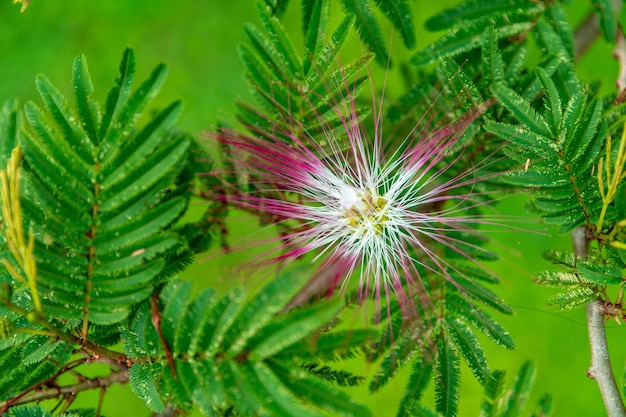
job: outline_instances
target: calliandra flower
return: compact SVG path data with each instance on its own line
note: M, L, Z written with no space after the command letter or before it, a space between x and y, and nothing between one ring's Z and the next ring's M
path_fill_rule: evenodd
M325 140L320 142L305 134L282 133L259 131L255 136L225 130L213 137L229 149L231 161L240 173L246 173L256 191L236 191L227 196L230 203L243 209L263 212L274 217L287 230L278 239L285 242L286 252L272 255L271 260L278 263L312 254L314 262L319 262L318 275L329 281L331 289L343 284L357 274L362 296L372 295L377 300L394 292L403 306L424 289L422 278L425 273L435 273L450 279L450 266L441 255L442 247L451 249L465 256L462 250L457 248L458 238L452 237L447 231L466 231L464 224L486 222L480 217L467 215L465 209L484 204L468 191L480 179L473 170L452 177L444 175L452 165L460 163L459 155L447 161L451 148L456 145L467 127L478 114L470 115L451 125L425 133L414 129L390 152L377 118L373 139L368 139L359 121L359 116L353 103L347 112L338 113L342 126L338 129L324 126Z

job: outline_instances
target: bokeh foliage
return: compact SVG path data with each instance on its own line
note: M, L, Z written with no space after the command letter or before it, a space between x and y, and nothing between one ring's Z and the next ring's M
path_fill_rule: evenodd
M475 152L475 157L492 154L506 139L511 145L502 149L518 169L505 178L508 185L533 189L532 209L566 232L582 225L590 229L597 224L603 202L597 189L597 178L588 174L591 169L597 169L601 156L606 163L606 134L621 131L621 110L612 108L613 97L603 100L595 86L580 81L573 63L572 30L566 9L558 3L546 5L535 2L515 2L515 14L510 18L510 2L471 2L437 15L429 7L418 3L409 21L403 9L410 4L399 0L392 2L364 1L342 1L332 5L333 11L355 16L334 21L327 9L329 3L312 1L301 3L304 16L312 16L301 36L287 17L301 11L281 0L270 5L269 14L260 2L260 23L248 25L234 37L242 41L239 48L243 64L236 63L234 45L210 53L196 46L209 38L195 8L168 7L167 2L149 5L141 2L133 6L112 5L102 7L104 14L92 18L97 28L88 31L87 44L99 25L122 14L120 20L128 22L128 12L148 27L151 20L181 19L170 25L158 25L167 34L177 25L191 32L183 46L168 44L165 40L144 48L155 52L156 61L182 62L169 87L165 84L167 101L169 97L183 98L189 115L178 125L193 132L210 126L216 119L213 95L224 97L222 107L232 109L229 103L234 95L227 85L236 84L235 90L245 92L243 76L233 82L233 72L245 74L253 88L252 100L246 98L235 109L240 123L276 128L276 121L287 121L281 128L293 127L292 114L284 109L299 111L297 127L315 136L317 115L328 115L325 120L332 125L333 114L329 106L347 98L343 94L322 98L324 90L338 86L333 82L360 71L372 56L366 55L348 63L341 72L328 65L339 52L338 43L356 27L363 41L375 51L379 64L388 61L384 28L388 19L401 35L406 47L414 47L414 21L428 17L426 25L431 30L447 30L454 27L454 35L447 35L428 48L417 33L418 51L394 55L391 75L397 68L412 74L388 88L400 99L391 101L389 120L394 120L399 131L417 121L412 115L418 115L432 102L432 90L444 88L434 113L441 114L441 123L496 96L497 100L484 114L478 124L487 126L485 131L474 131L465 139L466 152ZM29 219L36 240L36 256L44 309L53 324L63 331L106 346L116 343L119 333L111 332L111 325L127 321L129 339L137 343L127 346L127 355L160 357L154 364L162 370L144 366L139 379L148 378L148 372L164 399L188 406L191 398L198 398L192 386L182 386L167 372L167 352L159 351L158 333L147 334L154 330L150 323L151 305L148 299L165 281L188 265L191 254L206 247L193 233L210 229L173 226L186 209L190 195L186 192L194 170L211 168L194 166L194 154L189 152L192 138L172 126L178 103L169 106L157 99L157 105L165 110L141 112L141 103L124 116L124 99L118 107L115 98L128 95L132 53L126 52L117 85L106 100L101 94L101 120L91 118L98 113L89 97L92 83L88 79L84 58L76 59L71 84L61 85L58 92L45 77L36 78L45 111L32 104L25 106L25 116L18 116L15 101L3 107L3 131L24 145L24 215ZM484 350L474 347L491 343L467 330L470 324L503 346L512 347L511 336L473 303L481 302L505 313L511 311L490 290L485 290L481 285L495 281L491 274L478 283L473 279L461 285L466 292L448 295L443 304L446 314L431 317L435 336L430 341L437 347L425 356L410 332L404 335L398 318L390 317L395 336L399 336L393 347L400 356L389 354L375 374L371 387L377 387L382 375L390 379L399 369L398 365L411 359L411 386L420 388L401 394L405 409L412 415L437 415L412 401L422 396L421 384L427 380L426 373L435 372L436 403L430 403L442 415L455 415L456 397L464 395L457 374L462 371L459 358L464 357L476 379L485 385L493 400L499 388L491 386L486 358L498 357L487 346ZM565 245L562 252L550 252L548 261L565 267L565 273L554 268L538 278L567 289L553 301L567 307L594 298L607 284L620 284L621 271L624 269L622 249L606 246L606 253L592 253L588 264L572 261L571 250ZM20 347L5 350L9 362L18 357L24 360L23 374L14 374L7 386L19 379L27 385L53 374L53 368L43 358L49 357L61 363L70 360L69 346L79 346L78 339L59 341L40 335L20 338ZM106 213L94 213L87 203L94 203L80 196L80 191L102 181L107 184L104 174L98 174L96 159L90 160L98 146L119 147L107 175L119 174L121 179L108 181L119 188L112 187L108 197L119 204L109 203L114 208L107 219ZM162 293L158 304L166 319L172 319L184 327L163 332L167 342L164 346L176 346L176 334L187 335L189 323L179 318L199 307L182 306L173 294L187 286L172 283ZM63 225L66 217L77 221L72 225L99 226L116 218L123 219L125 210L134 206L138 210L96 242L80 241ZM120 257L138 261L137 264L125 263L122 269L106 268L106 263L48 267L58 257L73 252L112 255L111 262ZM273 365L248 364L231 366L232 375L249 376L257 394L268 386ZM106 54L94 54L97 64L94 73L107 73L98 68L111 68L129 35L99 41ZM622 205L609 203L598 232L620 242L621 229L610 235L625 214ZM561 371L544 369L543 349L556 344L554 352L560 352L560 344L552 339L521 349L519 354L538 359L541 378L550 372L562 375ZM10 45L12 50L46 51L63 37L52 37L47 45L41 35L27 36L21 45L16 41ZM71 15L88 27L79 5L56 6L32 4L23 19L41 19L39 24L46 24L45 14L29 16L37 7L58 14L58 7L68 7ZM149 190L145 194L131 188L137 172L158 166L149 176L160 192ZM126 96L131 104L150 95L151 86L160 83L162 67L157 68L135 95ZM600 6L603 36L611 42L615 19L609 8ZM583 342L571 343L583 351L586 349L583 325L564 330L558 319L555 339L568 338L568 333L583 333ZM41 323L25 320L15 311L8 315L13 328L33 326L41 331ZM427 74L406 70L407 55L412 54L412 64L439 63ZM95 278L106 280L115 277L111 288L98 287L103 292L86 295L85 288L97 283ZM28 310L27 290L14 288L14 305ZM73 91L76 94L76 110L71 110L59 91ZM124 172L131 151L143 149L136 157L136 172ZM220 61L215 78L203 71L203 62ZM531 291L523 289L513 303L526 308ZM580 401L591 410L586 414L601 413L601 406L593 394L594 401ZM579 413L582 408L565 400L557 400L557 411L571 408ZM36 52L19 62L35 60L38 70L49 72ZM53 276L61 271L76 279L57 288L59 281ZM302 85L313 86L314 100L302 98ZM251 12L247 18L238 18L237 29L241 20L259 20L252 4L243 9ZM72 51L70 57L85 52L92 63L93 46ZM194 58L169 59L178 48ZM13 142L3 142L3 160L7 161ZM155 39L166 39L156 28L143 33ZM475 410L461 404L460 415L475 415ZM212 303L205 291L193 303ZM519 325L521 328L536 329L536 323L531 319ZM294 407L301 412L299 401L269 407ZM608 154L618 155L619 141L615 140ZM124 275L129 288L118 286L117 277ZM390 380L398 392L404 389L398 378ZM140 228L131 238L116 239L119 236ZM252 399L231 399L231 403L249 404ZM224 33L230 33L235 17L223 20L230 22ZM136 392L144 392L143 399L157 400L134 385ZM251 316L232 314L245 324ZM491 5L487 28L484 6ZM87 143L86 138L102 138L102 143ZM383 8L390 4L399 6L395 13ZM538 66L533 51L542 51ZM68 50L60 48L56 55L62 58ZM438 358L434 372L430 354ZM140 51L144 41L131 42ZM203 89L197 85L201 79L210 88ZM477 149L475 144L483 142L490 147ZM113 138L134 137L129 143ZM384 357L384 349L369 358ZM363 77L352 83L356 87L365 81ZM513 238L532 242L542 238ZM69 57L58 67L66 70ZM36 29L22 29L27 34L37 33ZM112 126L113 132L106 141L106 131ZM530 379L519 375L519 385ZM107 122L118 117L120 126ZM534 255L523 249L525 260ZM19 139L19 127L28 123ZM508 360L496 359L496 368ZM141 211L138 201L149 202ZM314 375L316 368L301 368ZM311 111L311 101L321 106ZM52 134L46 126L57 124ZM142 343L152 342L152 352ZM549 316L540 316L539 322L548 321ZM142 334L143 342L130 335ZM69 18L67 26L78 30ZM559 398L552 383L549 390ZM226 72L228 81L218 82ZM389 335L383 335L381 341L389 342ZM49 213L62 213L56 220ZM506 408L502 415L515 415ZM585 358L579 374L582 381ZM52 80L69 78L50 75ZM504 293L497 292L503 299L510 300ZM575 397L569 387L567 398ZM522 168L530 157L529 169ZM165 10L177 10L172 17ZM3 3L4 13L12 10ZM177 348L172 352L177 355L183 352ZM20 375L32 375L32 381ZM155 253L147 250L152 243ZM105 268L98 278L98 268ZM79 195L67 198L69 192ZM489 259L488 251L480 252Z

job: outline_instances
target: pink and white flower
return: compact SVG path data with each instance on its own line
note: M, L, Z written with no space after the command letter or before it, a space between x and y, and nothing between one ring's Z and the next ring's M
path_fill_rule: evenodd
M484 204L468 191L479 179L473 170L451 178L443 174L453 165L460 162L460 156L450 158L450 150L458 141L477 114L427 134L418 134L415 128L394 150L386 151L386 144L378 120L373 138L366 138L353 103L347 114L341 114L342 129L325 128L326 140L321 143L310 137L302 137L288 132L284 135L262 132L257 135L246 135L234 132L223 132L213 137L231 150L233 163L239 172L246 172L258 191L245 193L238 190L227 196L230 203L245 209L262 211L275 217L288 229L279 239L287 243L286 252L270 257L276 262L294 259L306 254L313 254L313 262L319 262L318 275L328 278L326 286L332 288L345 283L357 274L362 295L372 295L378 300L394 291L403 307L418 293L423 295L423 274L434 273L450 279L450 266L441 255L441 249L446 247L464 255L457 245L458 241L447 233L451 230L470 230L467 225L473 223L489 223L485 218L467 215L466 207Z

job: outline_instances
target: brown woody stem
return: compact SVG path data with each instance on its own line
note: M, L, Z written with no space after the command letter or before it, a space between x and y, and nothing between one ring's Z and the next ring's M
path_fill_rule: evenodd
M90 379L85 380L76 384L59 387L42 388L28 393L18 398L10 399L0 403L0 410L6 410L10 407L16 406L22 404L38 402L44 400L62 397L75 394L83 391L100 388L104 388L116 384L123 384L129 381L129 375L127 371L114 372L107 376Z

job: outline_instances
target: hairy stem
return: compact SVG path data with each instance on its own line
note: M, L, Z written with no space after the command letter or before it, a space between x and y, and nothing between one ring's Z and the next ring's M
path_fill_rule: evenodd
M587 304L586 308L591 351L591 365L586 374L598 383L607 413L608 417L626 417L626 411L611 367L605 328L604 321L604 304L601 300L597 299Z

